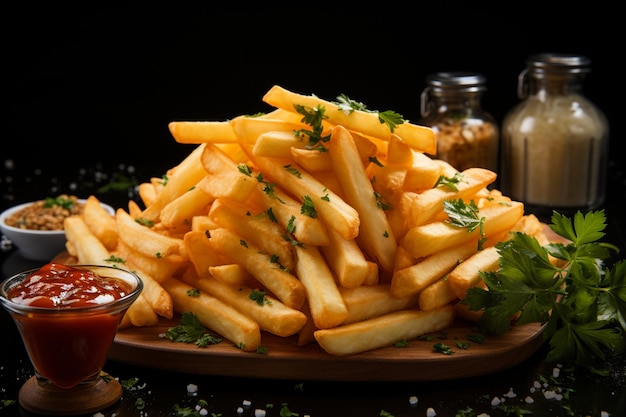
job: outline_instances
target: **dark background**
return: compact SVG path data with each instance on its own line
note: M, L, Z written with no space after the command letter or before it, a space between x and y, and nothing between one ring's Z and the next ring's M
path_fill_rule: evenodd
M260 99L274 83L297 92L333 100L342 93L376 110L395 110L411 121L419 120L419 99L427 73L460 70L482 72L488 79L482 106L500 122L507 111L517 103L517 78L529 54L540 52L582 53L592 59L592 72L585 81L585 94L605 112L611 125L611 170L621 172L622 160L617 151L623 135L623 70L618 62L623 26L611 10L578 9L571 3L552 3L549 12L546 5L523 2L505 11L468 1L444 1L400 6L393 3L294 3L290 6L193 4L179 1L174 5L137 4L96 6L33 5L23 1L10 13L3 13L3 121L2 168L5 175L13 174L13 187L20 186L16 178L28 176L35 167L45 169L34 181L42 181L95 163L135 165L142 180L162 174L185 157L193 146L175 143L166 126L171 120L225 120L240 115L272 110ZM624 196L624 182L607 192Z

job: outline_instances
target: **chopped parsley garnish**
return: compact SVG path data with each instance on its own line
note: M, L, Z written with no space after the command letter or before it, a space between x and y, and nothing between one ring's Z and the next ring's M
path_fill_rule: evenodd
M303 197L303 203L301 207L301 214L306 215L312 218L317 218L317 212L314 205L313 201L310 196L306 195L304 196Z
M472 287L463 301L471 310L483 312L478 323L482 330L489 334L502 334L511 327L511 318L518 314L517 324L536 322L546 324L543 334L551 347L546 359L550 362L568 361L581 366L588 366L598 360L603 361L607 352L621 353L626 350L626 261L616 261L612 267L607 267L605 263L612 251L619 250L613 245L601 242L607 224L604 210L584 214L577 212L572 219L553 211L551 229L570 243L551 243L541 247L537 239L524 233L516 232L511 239L495 245L500 254L499 269L493 272L480 272L488 290Z
M263 306L264 305L271 305L271 301L266 298L266 292L258 290L251 290L250 294L249 294L248 298L254 301L259 305Z
M440 176L432 188L436 188L439 186L446 186L454 191L458 191L457 184L464 179L464 174L461 172L457 172L452 178L444 176Z
M197 316L192 312L183 312L180 320L180 324L167 329L164 335L166 339L176 342L193 343L200 347L205 347L211 344L221 343L222 339L216 336L207 333L205 328L202 324Z
M293 106L297 113L303 115L302 122L311 126L313 130L302 129L294 131L294 135L299 136L305 135L309 137L309 144L306 148L324 148L319 142L326 142L330 139L330 135L322 136L323 130L322 120L329 118L325 113L326 110L324 106L320 105L314 108L297 104Z
M150 220L143 218L136 218L135 221L136 222L139 224L140 224L149 228L151 228L154 226L154 222Z
M67 210L71 210L72 207L74 203L75 202L71 199L60 196L55 198L50 197L46 197L44 205L44 208L51 208L55 206L57 206Z
M344 113L349 114L356 110L372 113L377 113L380 123L387 125L392 133L393 133L397 125L403 124L405 121L402 115L390 110L381 112L367 109L366 105L351 99L344 94L342 94L337 97L338 101L335 103Z

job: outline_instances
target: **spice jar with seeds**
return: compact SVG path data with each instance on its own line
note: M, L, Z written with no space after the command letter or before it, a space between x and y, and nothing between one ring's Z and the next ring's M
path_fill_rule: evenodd
M486 78L481 74L469 72L439 72L426 76L426 86L421 95L421 124L431 127L435 131L437 142L437 152L435 157L449 163L460 171L472 167L481 167L497 172L498 168L499 136L499 129L494 117L481 108L481 98L486 89Z

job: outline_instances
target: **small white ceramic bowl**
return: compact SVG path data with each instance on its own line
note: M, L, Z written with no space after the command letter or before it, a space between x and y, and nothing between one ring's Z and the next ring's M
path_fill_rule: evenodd
M10 226L5 223L5 219L9 217L14 213L36 202L34 201L26 203L20 204L7 209L0 214L0 230L4 236L10 240L14 246L16 246L21 256L27 259L38 261L49 261L65 250L66 236L63 230L52 231L23 229ZM113 215L115 213L114 208L106 204L101 203L104 208ZM86 199L77 199L81 203L85 203Z

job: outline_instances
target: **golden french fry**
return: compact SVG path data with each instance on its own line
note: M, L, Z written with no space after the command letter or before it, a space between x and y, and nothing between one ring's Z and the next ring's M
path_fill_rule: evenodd
M387 140L392 133L396 133L399 137L413 149L430 154L436 154L436 140L434 132L431 128L405 122L396 126L393 131L385 124L380 121L378 112L368 112L360 110L345 112L336 104L319 98L313 95L308 96L289 91L275 84L263 97L263 101L278 108L294 112L294 105L300 105L315 108L319 105L323 106L328 117L327 121L335 125L341 125L348 129L357 131L367 135L382 139Z
M223 199L217 199L212 205L208 215L215 223L236 233L241 236L245 240L254 244L267 254L276 257L277 262L290 270L294 268L295 260L293 248L292 244L285 239L286 230L270 218L267 213L255 214L250 213L249 208L241 204Z
M309 172L315 173L322 171L328 171L332 170L332 163L329 154L326 152L320 152L319 150L309 149L304 149L296 147L292 147L290 150L290 155L296 163L300 165Z
M293 335L300 331L307 321L306 315L299 310L288 307L277 299L265 293L262 299L255 298L254 289L246 286L231 286L223 283L214 278L201 278L194 274L186 273L181 276L181 280L194 287L219 299L223 302L230 305L259 324L260 329L279 336L285 337ZM257 295L261 295L257 290Z
M293 135L296 130L303 129L310 129L310 126L300 122L284 120L266 117L252 117L240 116L231 120L232 127L239 141L251 144L255 143L259 136L267 132L285 132Z
M362 285L370 273L370 266L365 256L354 239L345 239L333 230L329 230L329 236L330 240L328 246L320 246L320 250L334 274L338 283L342 286L348 288L352 288Z
M299 198L301 202L312 206L317 214L324 220L326 225L338 231L344 238L351 239L356 237L359 233L359 214L356 210L312 175L304 170L289 159L270 158L250 155L255 166L266 176L282 186L286 191Z
M140 294L138 298L130 305L123 317L119 327L124 328L134 326L134 327L151 326L156 325L160 319L144 295Z
M458 299L464 299L468 289L483 283L479 272L488 272L497 270L499 267L499 253L495 247L491 246L477 252L473 255L466 259L452 270L449 274L447 280L449 286Z
M165 226L171 228L176 228L183 224L190 224L193 217L197 215L207 214L210 206L214 199L214 196L204 191L204 184L208 179L209 176L205 176L198 184L188 191L169 202L162 208L160 215L160 222Z
M191 220L191 231L200 231L204 232L219 227L217 224L208 217L208 210L206 215L198 215L194 216Z
M353 288L346 288L340 287L340 292L343 299L348 310L348 314L342 325L365 320L380 316L392 312L412 308L417 306L417 298L413 296L398 298L392 296L390 290L389 284L379 284L377 285L365 285Z
M208 176L201 184L201 190L215 199L220 198L227 198L242 203L246 201L255 190L258 182L256 179L237 171L227 171Z
M303 137L295 134L293 131L267 131L260 134L254 143L252 150L253 154L263 156L286 158L291 156L291 148L304 148L307 143Z
M319 217L312 217L302 213L302 204L286 193L278 188L270 186L266 184L258 183L257 190L251 197L250 202L260 207L270 214L286 229L291 229L290 232L298 242L309 245L320 246L328 245L329 242L328 229Z
M145 255L136 250L120 240L114 252L117 257L127 260L128 264L136 268L144 271L158 282L161 282L183 269L189 259L178 254L173 254L166 257L159 258Z
M360 161L354 140L348 131L343 126L336 126L332 131L330 140L327 145L335 173L340 183L346 202L356 209L360 216L360 228L356 240L368 255L378 263L383 271L389 274L393 269L397 243L383 208Z
M223 228L219 228L211 231L209 241L214 250L228 256L245 269L287 306L297 309L301 307L305 299L305 289L302 283L293 275L277 263L272 261L271 256L260 252L259 248L249 243L232 231Z
M109 252L102 242L93 234L83 219L80 215L66 217L64 221L64 227L67 241L71 242L72 252L75 252L78 263L82 264L101 265L105 265L110 256Z
M524 203L513 201L508 204L502 204L485 207L478 212L479 219L484 219L484 235L480 236L481 230L480 226L471 231L466 228L454 226L445 221L434 222L410 228L400 242L414 258L419 258L443 251L448 248L472 241L477 242L479 237L489 237L511 229L524 214Z
M118 237L118 232L115 218L101 205L99 200L93 195L87 198L83 208L82 215L85 222L94 235L96 236L109 251L114 250L117 245Z
M248 352L255 352L261 345L261 334L259 325L254 321L234 308L215 297L201 291L197 295L193 287L175 278L164 281L163 286L172 297L175 311L181 313L190 312L196 315L203 325L228 340L241 350Z
M131 262L132 258L129 258L125 264L118 264L120 268L125 269L134 273L141 279L144 285L142 291L142 295L152 308L153 311L159 316L170 319L173 317L173 304L171 296L164 288L161 283L157 281L149 274L139 269Z
M411 266L395 271L391 280L391 285L390 290L393 296L400 298L406 297L417 294L429 285L440 279L449 272L460 262L469 257L477 251L477 244L472 242L452 247L447 250L438 251Z
M412 165L408 167L404 178L404 182L403 186L404 190L417 192L420 193L429 189L432 189L437 182L440 176L443 174L441 166L432 159L423 153L413 152L413 161Z
M314 336L321 347L327 352L334 355L342 356L354 354L391 345L396 342L412 339L425 334L442 330L452 325L454 318L454 311L452 306L447 306L437 309L428 311L410 310L403 310L376 317L371 319L327 329L322 329L315 331Z
M462 172L462 180L456 184L456 190L444 185L429 189L417 194L413 200L413 204L408 221L410 227L415 227L429 222L439 213L443 211L443 203L445 200L462 199L468 199L472 197L480 190L486 187L496 179L496 173L482 168L470 168Z
M119 234L119 239L135 250L147 256L156 258L168 256L168 255L181 252L182 240L162 235L149 228L138 223L126 212L122 209L117 209L116 214L117 223Z
M168 127L171 134L178 143L189 144L198 144L207 142L216 143L233 143L237 142L237 137L229 121L174 121L169 123Z
M253 281L256 281L253 276L240 265L235 263L228 264L209 266L208 270L211 276L217 280L227 285L234 286L246 285L251 286Z
M317 247L311 246L296 246L296 274L306 289L308 305L313 319L317 328L321 329L335 327L344 321L348 313L347 309L338 288L334 277Z
M177 197L185 193L198 183L207 173L200 161L205 144L200 144L178 165L171 170L171 175L168 175L166 184L142 213L141 217L147 220L156 222L159 218L161 211L166 205Z
M189 259L194 267L195 271L200 277L207 278L211 277L209 269L211 266L220 265L227 261L227 258L215 251L209 241L211 232L198 230L188 232L184 235L183 239Z
M452 289L448 280L449 279L443 278L438 280L424 288L418 295L418 303L420 310L427 311L442 307L458 300L458 297Z

